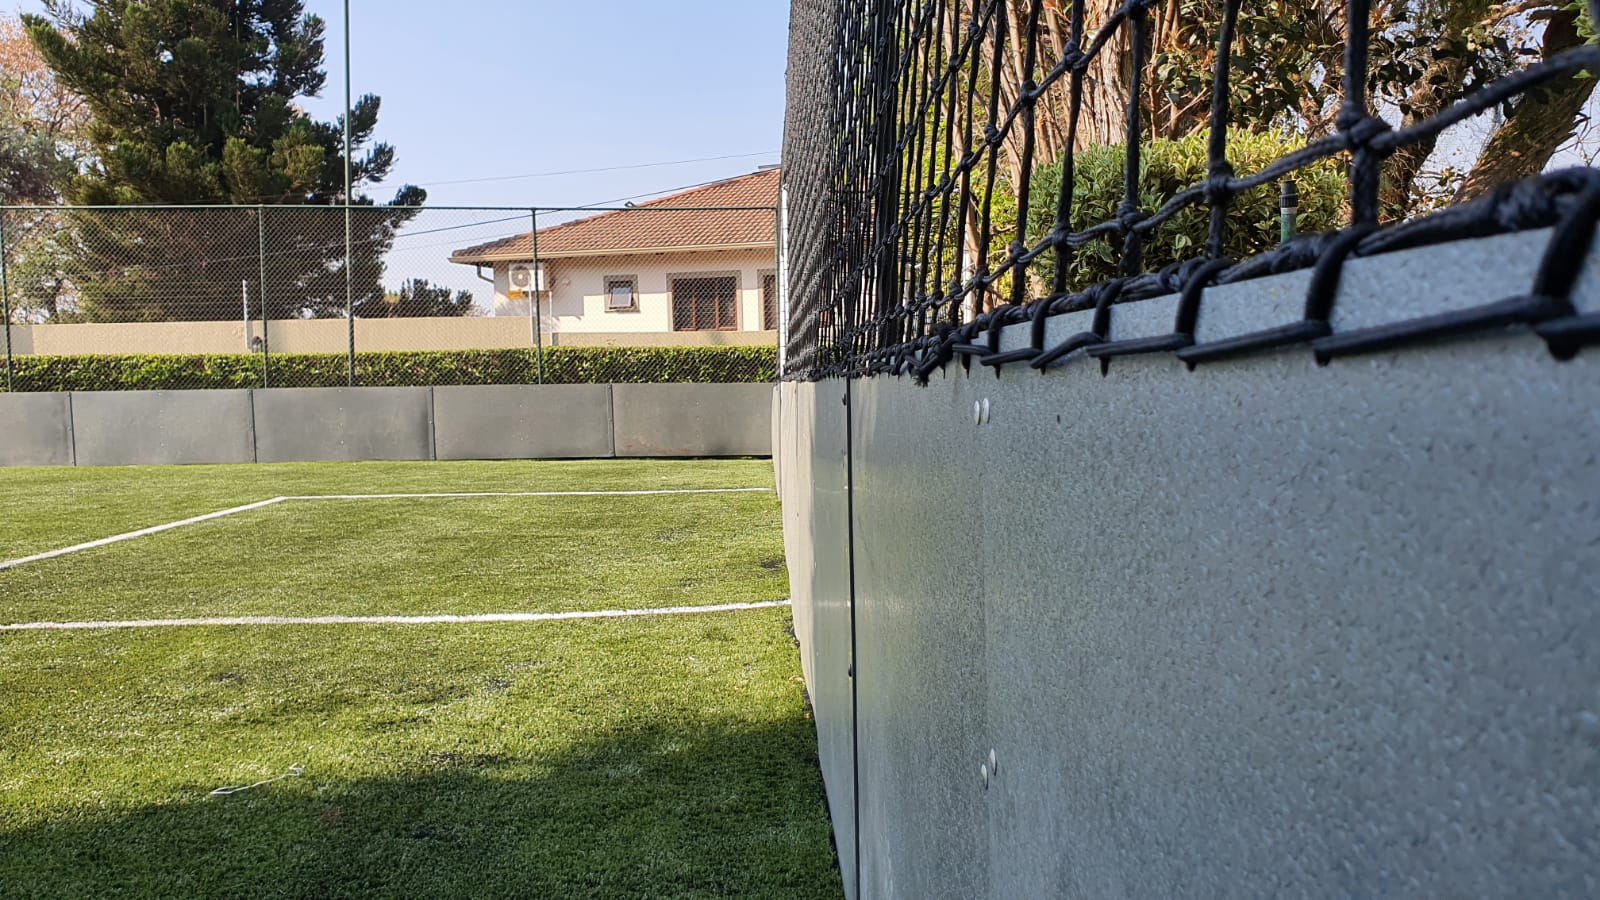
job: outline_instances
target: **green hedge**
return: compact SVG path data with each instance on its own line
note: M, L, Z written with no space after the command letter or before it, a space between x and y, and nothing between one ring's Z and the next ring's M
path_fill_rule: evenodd
M15 391L210 389L262 387L264 362L260 354L189 355L79 355L14 357L12 374ZM544 382L549 384L695 382L768 382L776 379L776 349L772 347L555 347L544 350ZM419 386L536 383L536 354L531 348L472 351L373 352L356 354L356 383L361 386ZM272 354L268 360L267 387L333 387L347 384L347 357L342 354Z

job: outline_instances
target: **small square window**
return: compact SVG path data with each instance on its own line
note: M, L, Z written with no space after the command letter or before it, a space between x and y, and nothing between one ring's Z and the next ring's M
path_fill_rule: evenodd
M611 312L637 311L638 307L637 278L631 276L626 277L608 277L605 281L606 303L606 311Z

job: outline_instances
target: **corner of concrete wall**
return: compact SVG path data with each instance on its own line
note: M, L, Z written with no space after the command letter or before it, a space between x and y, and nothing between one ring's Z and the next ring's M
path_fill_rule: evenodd
M795 613L842 863L853 835L860 843L861 897L1469 896L1590 897L1600 879L1597 696L1600 673L1600 477L1596 477L1600 352L1559 363L1529 330L1508 328L1319 364L1303 345L1187 368L1168 354L1116 358L1107 372L1081 356L1044 372L936 371L926 386L888 374L851 382L847 445L835 381L796 387L801 409L781 409L779 474ZM1525 295L1550 235L1542 230L1350 260L1342 276L1334 328L1371 327ZM1219 341L1301 319L1309 271L1206 289L1196 337ZM1170 334L1176 297L1117 305L1111 327L1116 339ZM1600 312L1600 255L1591 250L1573 299L1582 313ZM1047 346L1091 327L1087 311L1046 319ZM1029 345L1026 322L1000 334L1001 351Z

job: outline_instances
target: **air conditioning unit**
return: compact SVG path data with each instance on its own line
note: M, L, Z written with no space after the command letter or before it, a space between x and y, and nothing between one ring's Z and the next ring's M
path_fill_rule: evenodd
M544 268L542 264L537 266L525 263L517 263L510 266L508 272L509 285L512 292L517 295L526 295L533 291L543 292L545 288Z

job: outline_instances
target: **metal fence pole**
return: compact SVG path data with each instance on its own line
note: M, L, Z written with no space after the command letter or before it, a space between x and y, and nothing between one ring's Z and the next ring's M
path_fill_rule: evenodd
M775 371L776 380L782 380L787 330L787 309L786 262L783 231L783 213L780 188L780 202L774 208L774 254L773 269L774 273L773 326L776 332Z
M540 289L543 281L537 250L537 208L530 210L531 227L530 240L533 270L532 275L530 315L531 319L531 329L536 351L536 359L537 383L541 385L544 383Z
M261 314L262 388L269 387L270 344L268 334L268 323L269 315L267 309L268 300L266 270L266 236L264 224L264 206L257 206L258 233L258 259L259 263L258 284L259 303Z
M347 379L349 386L355 386L356 349L355 326L355 318L353 302L353 264L351 212L348 195L346 195L344 212L345 224L345 249L347 329L348 345L347 358L348 368Z
M0 318L3 318L6 363L5 368L5 385L8 392L14 390L13 374L12 328L9 301L9 283L7 277L7 247L5 221L6 211L0 209Z
M352 106L351 99L350 19L349 2L345 0L343 5L345 82L345 111L343 120L344 186L343 198L345 225L345 253L348 349L348 384L353 387L355 383L355 319L353 301L353 265L351 211L350 203L352 186L351 127Z

